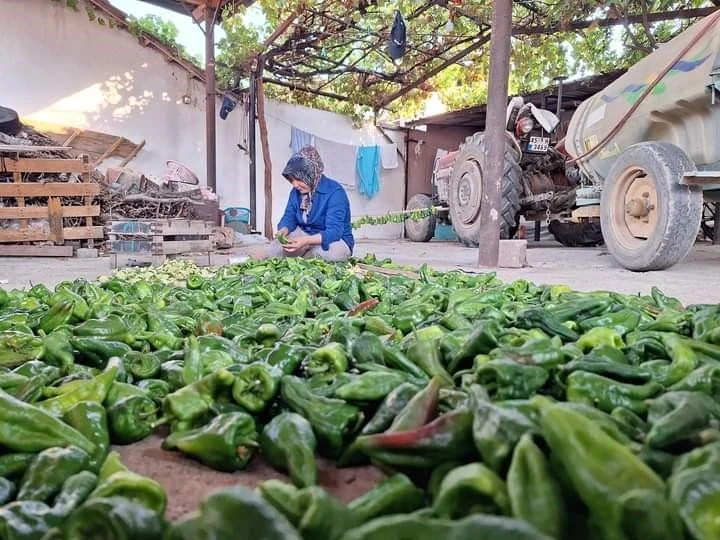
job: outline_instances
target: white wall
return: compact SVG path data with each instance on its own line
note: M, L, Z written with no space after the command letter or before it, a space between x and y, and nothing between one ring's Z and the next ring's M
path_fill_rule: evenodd
M78 13L61 3L47 0L0 0L1 19L7 23L0 34L0 48L4 75L0 81L0 104L14 109L27 121L35 120L106 132L138 142L145 139L147 144L129 166L147 174L162 176L166 160L173 159L187 164L205 184L205 139L204 86L176 64L169 62L155 49L141 46L136 37L124 30L101 25L96 21L90 21L81 0ZM266 106L273 174L273 223L277 223L285 205L290 186L280 174L291 152L289 145L291 124L326 139L349 144L373 144L386 142L375 129L354 130L349 119L333 113L268 101ZM217 117L217 184L221 207L249 205L249 157L237 145L246 116L239 105L224 121ZM349 192L353 216L379 214L402 209L404 200L404 162L400 160L398 169L382 170L380 192L369 201L355 192ZM257 185L258 229L264 224L264 170L258 132ZM365 227L355 234L359 237L389 238L402 236L400 224L378 227ZM403 134L388 131L404 153ZM354 178L355 163L349 163L346 179ZM183 103L183 95L190 95L190 104ZM114 160L107 160L102 167L112 166ZM97 9L96 14L106 20L106 16Z

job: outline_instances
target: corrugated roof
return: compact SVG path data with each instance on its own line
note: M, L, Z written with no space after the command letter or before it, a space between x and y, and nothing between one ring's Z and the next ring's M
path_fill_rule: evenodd
M562 101L565 105L562 109L569 110L575 109L581 102L605 88L627 70L620 69L609 73L601 74L571 81L566 81L563 85L563 94ZM414 120L406 124L410 126L431 125L463 126L484 129L487 104L482 104L477 106ZM527 93L522 95L525 101L545 108L553 112L557 109L558 86L554 85L537 91Z

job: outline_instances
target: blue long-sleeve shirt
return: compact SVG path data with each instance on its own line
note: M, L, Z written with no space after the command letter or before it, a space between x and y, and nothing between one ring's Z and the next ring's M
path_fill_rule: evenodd
M309 235L320 234L322 250L328 250L331 243L342 239L348 246L352 254L354 246L354 238L352 233L350 207L347 195L343 187L336 181L322 175L319 181L312 199L312 206L305 223L300 206L302 195L295 187L291 190L285 212L278 225L278 229L285 228L290 232L299 227Z

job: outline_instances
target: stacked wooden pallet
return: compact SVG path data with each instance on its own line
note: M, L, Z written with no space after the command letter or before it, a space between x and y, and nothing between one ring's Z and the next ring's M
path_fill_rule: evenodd
M183 219L157 219L153 220L114 220L106 223L107 247L111 257L111 264L114 269L118 266L118 255L151 255L153 265L162 264L168 256L196 253L207 255L209 266L212 262L212 254L214 247L212 238L213 224L207 221Z
M37 158L19 157L20 152L27 152L27 147L14 149L8 146L1 146L0 151L0 185L0 255L35 256L72 256L73 247L64 243L69 240L81 241L86 247L93 247L94 240L103 238L103 226L93 225L93 218L100 215L100 206L93 200L100 194L101 186L91 180L91 174L94 168L86 155L76 159ZM56 181L58 175L72 176L80 181ZM51 182L38 181L37 175L47 175ZM43 147L31 147L33 151L40 151Z

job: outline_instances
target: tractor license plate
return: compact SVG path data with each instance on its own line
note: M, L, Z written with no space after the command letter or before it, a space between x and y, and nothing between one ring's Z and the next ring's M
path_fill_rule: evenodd
M530 152L547 152L549 147L550 139L549 137L530 137L527 149Z

